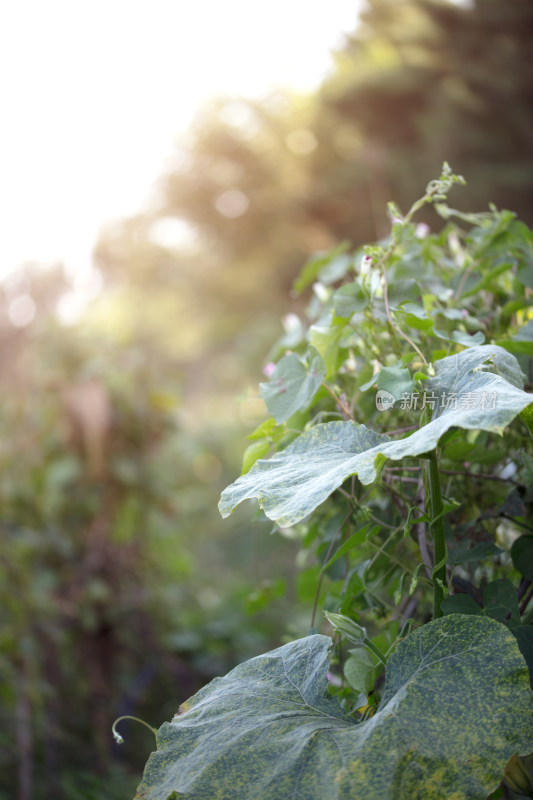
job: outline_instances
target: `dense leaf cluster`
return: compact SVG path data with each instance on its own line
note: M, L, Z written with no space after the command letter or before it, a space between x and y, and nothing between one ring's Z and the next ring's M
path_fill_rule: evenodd
M484 797L496 789L513 754L526 755L533 749L533 613L530 557L533 466L530 423L533 346L530 329L533 233L509 211L463 214L447 206L447 192L460 180L446 165L406 215L390 205L391 232L387 240L352 254L337 248L308 262L296 284L299 292L312 285L312 301L289 343L285 337L272 352L278 360L260 391L271 416L253 432L240 478L223 492L219 508L225 516L246 498L255 498L282 534L301 539L300 565L307 563L316 584L311 626L321 625L316 613L321 604L336 641L332 666L323 663L324 638L314 634L244 664L199 692L159 734L159 750L149 761L139 796L165 800L174 792L201 800L218 792L220 797L321 797L327 784L338 798ZM446 222L436 234L416 224L415 215L430 202Z

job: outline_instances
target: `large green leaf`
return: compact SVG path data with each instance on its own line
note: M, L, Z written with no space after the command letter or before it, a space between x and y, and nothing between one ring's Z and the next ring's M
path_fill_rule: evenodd
M259 460L247 474L241 477L223 492L219 506L222 516L227 516L245 499L256 498L268 517L285 527L294 524L309 514L350 476L356 474L363 484L373 483L384 460L418 456L434 449L442 435L451 428L480 429L501 434L516 415L533 402L533 396L522 390L522 372L514 356L494 344L472 348L435 362L436 377L426 383L426 398L434 397L435 406L433 419L406 439L395 440L352 422L333 422L316 425L296 439L291 445L268 460Z
M217 678L181 707L171 723L165 723L158 732L158 751L150 756L137 796L138 800L167 800L184 797L193 800L350 800L363 797L367 800L462 800L485 797L496 788L513 753L527 754L533 747L533 694L529 687L527 668L513 636L503 625L485 618L454 615L431 622L400 643L388 662L385 693L377 713L370 720L358 724L341 710L337 700L327 694L330 638L319 635L310 636L243 663L223 678Z
M347 476L356 472L363 483L371 483L376 476L375 462L379 453L392 443L388 436L377 434L364 426L349 422L335 422L316 425L297 439L284 450L277 453L270 459L257 461L250 471L224 490L218 507L223 517L229 515L239 503L248 498L256 498L268 517L284 527L294 524L310 513L341 485Z

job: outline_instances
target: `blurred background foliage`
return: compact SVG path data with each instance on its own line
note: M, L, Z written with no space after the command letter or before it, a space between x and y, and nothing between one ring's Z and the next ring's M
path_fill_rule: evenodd
M148 212L107 224L95 249L97 288L83 314L65 326L57 312L80 288L61 268L46 271L30 264L2 286L0 460L2 464L0 588L0 798L23 800L130 797L152 742L146 729L122 722L127 745L114 746L109 730L115 716L135 713L157 726L201 685L239 661L308 629L313 593L296 572L297 543L272 535L244 509L223 523L216 508L220 490L238 475L246 435L264 418L257 387L283 315L288 330L301 300L289 294L294 278L310 255L346 239L355 245L387 235L386 202L393 200L405 210L447 160L469 183L454 199L462 208L484 210L489 202L515 210L526 223L533 224L533 65L530 48L533 6L528 0L483 0L459 5L443 0L368 0L359 26L336 54L334 70L312 96L278 92L262 101L221 97L205 108L179 143Z

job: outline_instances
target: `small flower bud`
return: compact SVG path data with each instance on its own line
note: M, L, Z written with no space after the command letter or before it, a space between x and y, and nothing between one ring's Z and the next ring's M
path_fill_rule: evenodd
M268 362L263 368L263 373L266 377L270 378L274 371L275 371L276 365L274 362Z
M415 233L415 237L419 239L426 238L430 234L430 230L429 226L425 223L420 223L416 226Z
M367 276L372 266L372 257L368 254L363 256L361 263L361 267L360 271L362 276Z

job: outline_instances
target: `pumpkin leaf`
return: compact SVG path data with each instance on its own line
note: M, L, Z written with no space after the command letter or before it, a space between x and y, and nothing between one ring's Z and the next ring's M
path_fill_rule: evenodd
M270 459L257 461L250 471L224 490L219 505L222 516L226 517L245 499L256 498L267 516L283 527L295 524L313 511L350 476L357 475L362 484L372 484L386 459L398 461L406 457L419 456L435 449L440 438L451 428L478 429L501 434L514 417L533 402L533 396L522 390L523 380L521 370L514 356L496 345L475 346L435 363L436 376L426 383L426 395L435 397L433 419L406 439L395 440L350 421L318 424L301 435L284 450L277 453Z
M157 735L158 750L150 756L136 800L168 800L179 797L194 800L287 800L353 800L356 796L374 800L401 800L417 797L433 800L485 797L500 783L507 762L514 753L525 754L533 748L533 694L530 689L527 667L512 634L502 625L485 617L453 615L431 622L401 642L388 660L385 693L374 717L358 724L341 710L338 700L327 693L330 638L315 634L242 663L224 677L215 679L184 705L170 723L164 723Z

